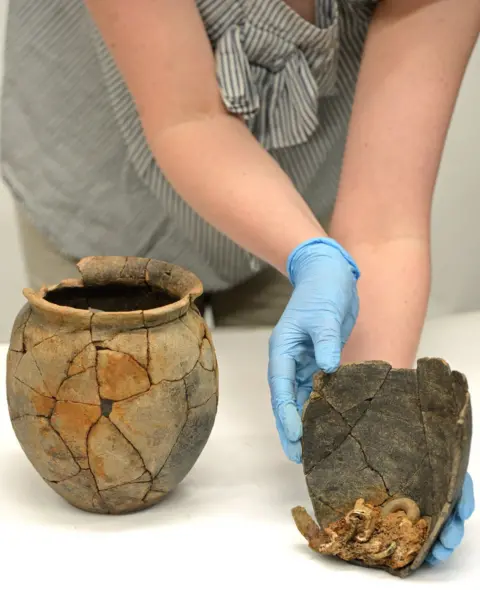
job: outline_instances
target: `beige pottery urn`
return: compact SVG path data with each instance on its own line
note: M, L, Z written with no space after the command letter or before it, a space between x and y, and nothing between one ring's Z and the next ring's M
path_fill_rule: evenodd
M7 393L10 418L18 441L32 465L47 484L74 507L95 513L118 514L144 509L157 503L182 482L199 458L213 429L218 403L218 367L211 334L194 302L204 291L200 279L184 269L161 261L131 257L89 257L78 262L81 278L67 280L36 292L25 288L26 304L16 318L12 331L7 364Z

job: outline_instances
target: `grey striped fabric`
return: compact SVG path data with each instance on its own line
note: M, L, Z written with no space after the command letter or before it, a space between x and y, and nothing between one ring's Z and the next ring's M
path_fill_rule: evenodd
M146 142L132 98L101 37L87 13L82 0L10 0L2 105L2 141L1 152L3 177L38 228L47 235L62 253L75 259L88 255L136 255L163 259L185 266L199 275L208 291L225 289L251 277L265 266L204 221L176 194L156 164ZM218 81L225 104L231 112L242 115L254 135L287 173L319 219L327 220L335 200L346 132L363 45L376 0L318 0L315 26L303 19L281 0L196 0L216 57Z

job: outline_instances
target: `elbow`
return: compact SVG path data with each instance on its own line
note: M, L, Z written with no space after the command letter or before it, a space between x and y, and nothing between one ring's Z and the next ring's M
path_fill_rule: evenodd
M229 112L221 100L214 99L188 103L182 108L179 104L166 110L151 104L137 106L139 118L145 137L150 148L157 156L169 146L171 137L180 135L184 137L193 136L201 137L203 133L219 125L219 123L230 121L243 122L243 119Z
M367 207L360 212L356 206L354 210L342 209L338 214L334 213L330 227L330 236L348 247L363 245L374 248L382 247L388 244L403 243L413 243L429 245L430 241L430 215L429 210L416 211L407 213L399 211L398 207L392 206L390 209L388 205L384 211Z

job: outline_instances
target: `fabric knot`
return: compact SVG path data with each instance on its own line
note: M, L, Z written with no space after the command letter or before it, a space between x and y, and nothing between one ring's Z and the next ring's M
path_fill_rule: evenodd
M247 21L230 26L219 39L216 45L216 58L217 76L225 106L231 113L242 116L250 129L266 149L287 148L307 142L319 125L318 110L319 99L334 94L337 75L337 63L339 47L337 36L337 23L327 29L317 29L321 38L315 46L312 42L312 51L305 50L290 40L287 34L284 36Z

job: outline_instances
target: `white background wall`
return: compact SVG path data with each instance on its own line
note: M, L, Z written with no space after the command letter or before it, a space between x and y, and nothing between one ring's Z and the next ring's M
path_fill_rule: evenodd
M468 68L450 131L436 190L432 223L433 235L433 287L429 315L431 317L452 312L480 309L480 156L480 43ZM12 321L23 302L21 291L26 284L25 274L20 254L11 201L7 192L0 185L0 270L2 278L0 305L0 341L8 340ZM4 29L7 0L0 0L0 47L3 47ZM4 66L0 62L0 76Z

